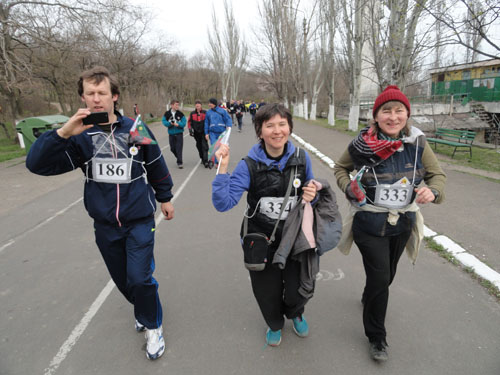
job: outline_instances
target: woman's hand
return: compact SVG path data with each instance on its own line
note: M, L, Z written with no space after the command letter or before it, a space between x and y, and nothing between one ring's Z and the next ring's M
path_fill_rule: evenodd
M302 187L303 193L302 200L303 198L305 202L310 202L314 199L316 195L317 189L316 185L314 183L310 182L307 186Z
M415 200L416 203L423 204L429 203L434 201L435 197L431 190L427 187L422 187L418 188L415 188L415 192L417 193Z
M223 174L227 173L227 170L230 158L230 150L229 146L225 144L221 144L217 151L215 153L215 157L219 164L220 164L219 173Z

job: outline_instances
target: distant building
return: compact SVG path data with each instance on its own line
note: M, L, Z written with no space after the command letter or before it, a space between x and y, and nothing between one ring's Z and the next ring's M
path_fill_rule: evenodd
M484 102L487 112L500 113L500 105L489 105L488 103L500 103L500 59L491 59L473 63L469 63L456 65L430 70L431 80L432 80L431 95L436 96L445 96L454 95L456 99L468 101Z

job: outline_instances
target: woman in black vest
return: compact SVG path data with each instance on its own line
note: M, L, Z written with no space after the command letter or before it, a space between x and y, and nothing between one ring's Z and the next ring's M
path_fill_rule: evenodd
M266 259L271 260L279 245L284 221L293 204L301 198L310 203L316 197L316 186L310 182L306 187L305 183L313 178L310 157L304 150L298 150L288 139L293 129L292 114L282 104L269 104L257 112L254 126L259 143L253 146L246 158L240 161L231 175L226 172L230 157L228 145L222 145L215 155L220 162L220 172L213 182L212 201L218 211L226 211L237 205L243 193L247 191L247 233L263 233L269 239L275 231L274 240L267 250ZM285 323L284 316L292 320L295 333L301 337L307 337L309 330L308 325L303 315L304 307L308 300L298 293L299 271L299 263L288 258L285 269L281 270L272 266L268 261L261 271L249 271L254 294L264 318L269 328L266 333L266 343L275 347L281 343L281 330ZM288 186L292 180L293 186L285 209L281 210Z

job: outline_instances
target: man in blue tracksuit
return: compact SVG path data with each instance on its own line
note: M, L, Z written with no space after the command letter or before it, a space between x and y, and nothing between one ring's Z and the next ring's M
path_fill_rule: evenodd
M166 111L162 119L162 124L168 128L169 139L170 149L173 154L176 158L178 168L183 169L183 160L182 156L183 148L183 132L187 122L186 118L183 113L179 109L179 100L172 100L170 104L170 109Z
M209 101L209 105L210 109L206 113L204 130L207 141L209 140L211 145L216 142L221 133L225 131L227 127L232 127L232 122L231 118L226 110L217 106L217 99L211 98ZM213 162L209 160L209 168L213 167Z
M121 116L116 109L120 91L116 80L104 67L96 67L81 74L78 84L78 92L85 106L77 111L62 128L43 133L32 146L26 160L26 165L31 172L41 175L56 175L80 168L85 176L84 205L94 222L96 242L111 276L117 287L127 300L134 305L135 327L137 331L146 331L146 354L149 359L159 358L165 350L162 326L162 308L158 293L158 284L152 275L154 270L154 238L156 201L161 202L161 209L167 221L174 217L174 208L171 202L173 183L166 164L152 134L142 125L138 126L143 132L143 137L131 137L131 130L135 121ZM109 121L97 124L84 125L82 120L95 112L107 112Z

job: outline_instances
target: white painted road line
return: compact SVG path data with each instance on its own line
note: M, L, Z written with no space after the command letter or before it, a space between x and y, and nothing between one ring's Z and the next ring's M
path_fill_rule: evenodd
M424 235L433 239L457 259L463 266L472 268L477 275L493 284L500 290L500 274L482 262L477 258L469 253L464 249L446 236L440 235L438 236L436 232L425 226L424 231ZM290 135L300 144L309 151L317 156L321 160L331 168L333 169L335 164L333 160L327 157L310 144L294 133Z
M74 329L68 338L63 344L56 355L52 360L48 368L45 368L44 375L53 375L57 369L76 343L87 327L92 319L98 311L113 289L115 285L111 279L107 284L98 296L82 319Z
M52 216L46 219L40 223L24 232L15 237L11 239L6 243L2 246L0 248L0 253L6 248L10 246L15 243L18 239L22 238L45 225L57 217L63 214L78 203L83 200L83 196L63 209L59 211Z
M44 375L53 375L64 360L82 335L92 319L105 301L113 289L115 285L113 281L109 280L107 284L92 304L88 311L73 330L67 340L63 343L55 357L51 361L48 368L44 369ZM171 201L173 203L179 196L200 165L198 162L188 176L183 182L179 188L175 193ZM160 211L160 213L155 220L156 228L163 220L163 215ZM64 209L67 210L71 205Z

